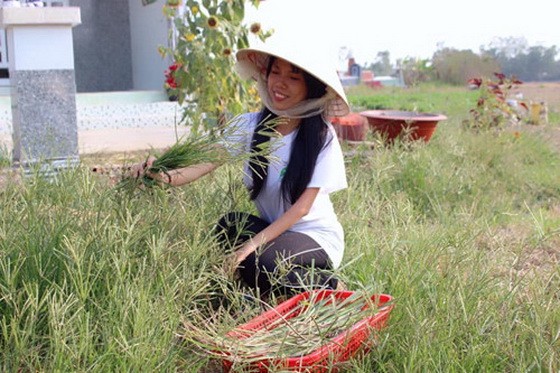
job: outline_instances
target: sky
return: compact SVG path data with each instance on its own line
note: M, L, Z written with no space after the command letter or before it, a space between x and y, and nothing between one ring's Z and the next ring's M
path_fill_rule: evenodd
M442 0L391 0L387 1L365 0L262 0L258 9L247 6L245 19L249 22L260 22L263 28L292 33L296 36L304 34L321 43L341 61L350 53L359 65L374 62L378 52L389 51L392 62L404 57L430 58L441 46L462 50L467 48L478 54L481 46L487 46L499 38L524 38L530 46L550 47L555 45L560 49L560 19L550 0L509 1L499 0L474 0L464 1Z

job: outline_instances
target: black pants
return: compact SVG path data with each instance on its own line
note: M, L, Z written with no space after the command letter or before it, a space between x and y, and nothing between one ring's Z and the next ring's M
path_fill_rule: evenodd
M313 288L323 288L332 289L336 288L337 280L332 274L332 264L325 250L312 238L302 233L287 231L248 256L239 266L239 272L244 282L248 285L259 290L262 297L272 291L278 295L289 295ZM258 217L247 213L232 212L221 218L216 228L218 239L227 249L234 249L247 240L267 227L270 223Z

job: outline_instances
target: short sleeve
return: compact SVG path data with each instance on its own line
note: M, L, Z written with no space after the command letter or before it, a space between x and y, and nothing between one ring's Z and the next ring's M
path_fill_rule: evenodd
M327 139L327 143L323 149L319 154L313 175L308 187L320 187L323 192L330 193L347 188L347 181L343 154L341 147L333 127L329 123L328 125L329 131Z

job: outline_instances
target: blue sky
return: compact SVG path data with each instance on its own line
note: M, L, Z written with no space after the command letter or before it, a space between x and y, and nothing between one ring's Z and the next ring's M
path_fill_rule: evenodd
M478 51L481 45L488 46L494 39L508 37L525 38L530 46L539 45L547 47L554 45L560 48L560 28L557 11L553 10L550 0L511 1L493 0L447 1L443 0L395 0L382 2L373 0L264 0L257 11L248 5L247 21L258 21L266 28L281 29L299 35L303 33L310 35L313 39L338 53L341 47L346 47L360 64L373 61L379 51L389 50L392 61L398 58L411 57L430 58L439 46Z

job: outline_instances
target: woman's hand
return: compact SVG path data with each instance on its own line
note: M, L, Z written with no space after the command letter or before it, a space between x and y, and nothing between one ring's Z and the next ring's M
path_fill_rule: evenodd
M156 159L158 159L153 156L149 156L144 162L133 165L130 172L130 177L138 179L138 178L146 176L155 181L162 183L171 183L171 174L166 173L162 172L156 173L149 171Z
M257 247L253 244L252 240L249 240L248 242L239 249L234 252L234 259L237 266L239 266L249 255L255 251Z
M131 166L129 176L132 178L136 178L136 179L146 175L153 178L149 172L148 171L149 168L151 168L156 159L155 157L151 156L149 156L144 162L135 164Z
M242 262L252 253L257 249L250 241L244 245L239 249L227 256L223 266L225 273L231 276L235 274L236 271Z

